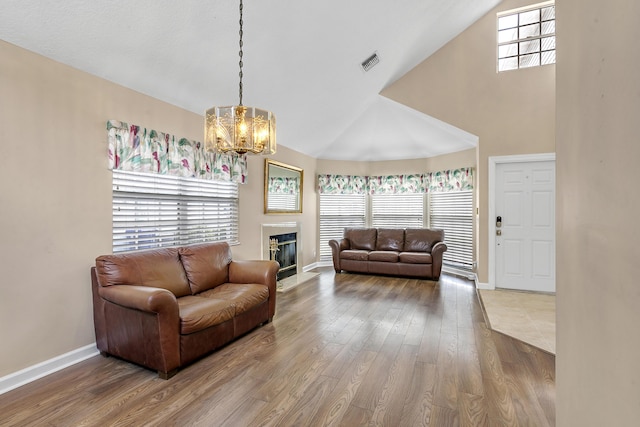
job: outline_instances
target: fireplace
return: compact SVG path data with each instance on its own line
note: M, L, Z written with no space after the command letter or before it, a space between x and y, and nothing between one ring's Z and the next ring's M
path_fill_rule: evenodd
M281 265L277 276L277 280L281 280L287 277L294 276L297 272L297 233L291 233L281 234L269 236L270 248L270 257L275 260Z
M278 273L278 280L298 274L302 272L301 259L301 232L299 222L282 222L284 223L264 224L261 225L262 231L262 259L271 259L270 244L270 239L277 239L278 251L276 251L276 259L282 267Z

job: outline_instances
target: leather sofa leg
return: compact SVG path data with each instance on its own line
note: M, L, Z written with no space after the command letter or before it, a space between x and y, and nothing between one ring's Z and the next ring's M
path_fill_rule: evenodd
M101 351L99 352L102 357L107 358L111 356L107 353L108 352L103 351Z
M158 371L158 377L164 380L167 380L174 376L178 371L178 369L175 369L168 372L166 372Z

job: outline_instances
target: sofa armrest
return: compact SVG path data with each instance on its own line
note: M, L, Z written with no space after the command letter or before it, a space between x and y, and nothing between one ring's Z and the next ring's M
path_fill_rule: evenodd
M247 283L262 284L267 286L269 290L269 319L272 319L275 314L277 276L280 266L277 261L269 260L233 260L229 265L229 283Z
M432 274L434 279L438 280L440 276L442 268L443 253L447 250L447 245L443 242L438 242L431 248L432 262Z
M178 315L178 307L176 297L169 291L165 289L143 286L114 285L99 288L99 295L106 300L124 307L138 310L146 312L173 314Z
M99 351L111 354L158 371L160 377L166 379L172 376L180 365L180 323L178 303L174 294L166 289L142 286L116 285L102 287L96 285L94 296L94 316L96 328L96 340Z
M340 263L340 252L344 250L349 249L350 245L350 241L344 238L340 240L331 239L328 243L331 248L332 252L333 266L334 264L334 269L338 274L341 270Z

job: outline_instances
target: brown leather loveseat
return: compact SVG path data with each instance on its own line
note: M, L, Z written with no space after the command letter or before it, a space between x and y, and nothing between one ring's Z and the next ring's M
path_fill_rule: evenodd
M178 368L197 359L261 324L271 321L275 313L276 289L276 276L279 266L276 261L233 261L229 245L225 241L188 246L100 256L96 260L96 266L91 268L95 327L97 346L101 354L116 356L157 371L161 378L168 379L176 373Z
M444 231L439 229L411 229L361 228L345 228L343 240L329 240L332 251L334 269L338 273L342 270L352 272L420 277L438 280L441 274L443 253L448 249L444 241Z

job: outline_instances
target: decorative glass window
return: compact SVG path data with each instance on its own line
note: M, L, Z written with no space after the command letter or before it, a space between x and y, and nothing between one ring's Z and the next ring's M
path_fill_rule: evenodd
M523 68L552 64L556 63L555 12L554 2L547 2L522 9L509 11L498 14L498 72Z

